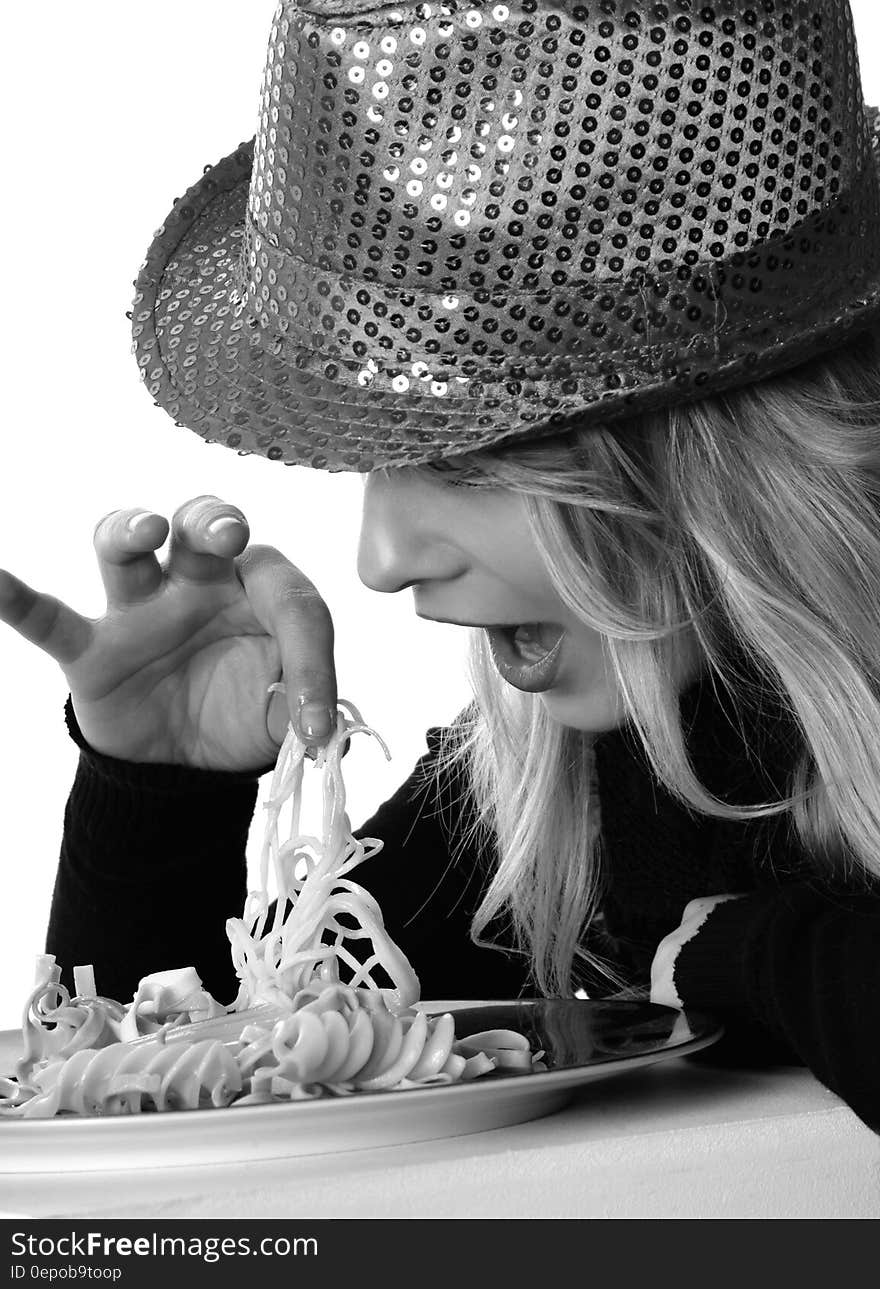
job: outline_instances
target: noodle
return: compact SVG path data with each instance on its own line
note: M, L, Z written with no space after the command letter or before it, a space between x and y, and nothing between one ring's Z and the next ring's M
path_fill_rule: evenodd
M230 919L227 925L235 967L242 983L234 1007L238 1010L262 1001L290 1008L292 998L317 975L333 982L341 965L350 973L350 985L378 988L372 973L381 966L394 984L388 999L393 1011L406 1007L419 998L419 982L408 960L387 935L377 902L361 887L345 877L354 867L382 850L382 841L354 839L346 812L341 760L352 734L365 731L378 739L388 757L388 749L376 733L365 725L357 709L341 700L340 705L351 712L351 721L338 711L336 732L325 751L318 754L317 767L323 770L323 815L321 840L300 833L301 799L306 748L290 726L279 754L266 807L268 818L261 858L261 890L249 894L242 919ZM279 844L279 823L282 810L289 801L292 815L290 839ZM372 945L373 954L362 965L345 943L366 940ZM269 875L274 875L277 899L272 926L267 928L270 904ZM342 913L356 923L354 928L344 926L338 919ZM303 879L295 875L302 866L307 870Z
M279 753L266 803L267 819L260 864L260 889L248 893L242 917L227 921L233 963L240 982L236 1000L226 1008L209 995L193 967L159 972L142 978L130 1005L97 996L92 967L74 968L75 996L60 983L60 970L51 954L38 957L35 986L26 1002L22 1024L23 1050L12 1078L0 1078L0 1115L24 1118L117 1114L233 1106L404 1089L476 1078L497 1069L526 1073L543 1067L522 1034L495 1030L456 1041L451 1014L430 1017L412 1007L419 999L419 982L406 956L387 934L377 901L348 874L383 848L381 840L354 838L346 810L341 761L352 734L364 731L382 741L351 704L340 700L335 733L314 761L322 776L321 838L301 833L302 789L307 750L290 725ZM289 837L280 841L280 821L283 810L290 809ZM269 890L273 883L276 893L274 914ZM379 984L380 970L391 984Z

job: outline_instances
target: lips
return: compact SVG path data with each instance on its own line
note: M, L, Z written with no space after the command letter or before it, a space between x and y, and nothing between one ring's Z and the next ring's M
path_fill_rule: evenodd
M555 682L561 661L565 633L563 628L550 624L522 624L518 627L489 627L485 628L496 669L506 682L523 692L538 693L550 689Z

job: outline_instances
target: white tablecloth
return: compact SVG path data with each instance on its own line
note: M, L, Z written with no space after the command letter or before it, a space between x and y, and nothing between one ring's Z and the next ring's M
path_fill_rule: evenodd
M678 1059L584 1088L567 1108L542 1120L457 1138L251 1164L140 1170L134 1158L127 1173L0 1176L0 1213L45 1217L259 1218L388 1217L880 1217L880 1138L805 1070L789 1068L767 1072L721 1070Z

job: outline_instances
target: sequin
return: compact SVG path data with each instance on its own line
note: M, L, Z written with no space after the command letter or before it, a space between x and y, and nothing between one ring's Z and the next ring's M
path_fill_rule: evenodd
M272 25L256 137L200 176L158 229L138 277L131 319L134 356L150 396L180 424L239 453L331 470L410 464L591 421L608 422L750 381L805 360L880 317L880 121L862 102L851 17L836 0L763 0L761 5L690 0L514 0L513 4L430 3L392 10L364 0L280 0Z

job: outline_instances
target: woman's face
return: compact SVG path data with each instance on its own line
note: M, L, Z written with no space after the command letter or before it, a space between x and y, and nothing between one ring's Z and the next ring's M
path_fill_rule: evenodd
M574 616L558 596L532 538L521 496L505 489L456 487L418 470L402 469L367 476L357 570L363 583L374 590L391 593L412 588L416 614L427 619L486 628L498 670L507 683L538 694L553 719L579 729L598 732L616 726L624 719L624 710L600 635Z

